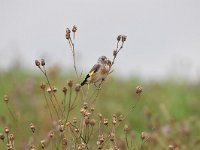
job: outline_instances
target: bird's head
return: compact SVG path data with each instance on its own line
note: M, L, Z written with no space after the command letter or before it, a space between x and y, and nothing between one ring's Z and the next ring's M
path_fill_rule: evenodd
M99 56L98 63L106 64L107 60L107 57L105 56L101 56L100 58Z

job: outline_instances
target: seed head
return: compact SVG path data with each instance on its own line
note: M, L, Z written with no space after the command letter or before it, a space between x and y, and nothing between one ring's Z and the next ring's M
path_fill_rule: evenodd
M91 109L91 112L94 112L95 108L93 107L91 107L90 111Z
M45 90L49 93L53 92L52 91L50 87L49 87Z
M63 90L62 90L65 95L66 95L68 89L66 88L68 87L63 87Z
M5 137L3 133L0 133L0 139L3 140L5 139Z
M60 125L59 126L59 131L62 132L64 131L64 125L62 124Z
M42 60L40 61L42 66L45 66L45 60L44 59L40 59Z
M44 149L45 149L45 147L46 143L45 145L46 141L45 140L41 140L40 142L41 144L41 148Z
M117 119L115 114L113 114L112 119L112 123L115 125L117 123Z
M73 123L76 124L77 122L77 118L75 116L73 119Z
M141 132L141 138L143 141L146 137L146 133L145 132Z
M118 35L117 38L118 43L121 39L123 37L121 36L123 35Z
M63 122L60 118L60 120L58 120L58 124L60 125L64 123Z
M81 108L80 111L83 116L86 112L87 111L83 108Z
M44 82L40 84L40 88L43 90L45 90L46 86L46 84Z
M53 92L56 93L58 89L55 87L53 87Z
M62 144L65 146L67 146L67 139L64 137L62 140Z
M108 119L104 118L103 123L105 124L103 125L108 125Z
M12 144L6 144L7 148L7 150L13 150L13 148Z
M91 119L90 121L90 125L93 126L95 126L96 122L95 119Z
M90 122L90 120L87 116L85 119L85 123L87 126Z
M175 146L171 144L168 146L169 150L175 150Z
M83 108L86 109L88 108L88 103L86 102L83 103Z
M116 57L118 52L117 50L113 50L113 56Z
M3 98L3 100L7 103L8 103L9 99L8 95L4 95Z
M29 123L31 124L29 126L33 134L34 132L35 134L35 127L33 123Z
M100 142L101 145L105 140L103 135L99 135L98 138Z
M84 116L90 118L88 117L92 114L90 112L86 111L84 115Z
M76 33L75 32L77 31L77 27L74 25L72 29L72 32Z
M123 121L124 120L124 116L122 115L120 115L119 118L119 122Z
M100 112L99 115L100 120L104 119L103 118L102 114Z
M78 148L77 146L78 150L82 150L86 149L86 147L84 143L78 144Z
M137 86L136 89L136 94L138 94L140 96L143 91L143 88L141 86Z
M12 134L9 135L9 140L12 141L14 140L14 135Z
M81 144L78 145L78 150L83 150L83 149Z
M70 87L74 86L73 85L73 80L69 80L68 82L67 80L67 85Z
M79 133L80 129L79 131L79 128L75 128L75 132L78 133Z
M79 92L81 88L81 85L80 84L76 84L75 89L76 92Z
M127 132L129 131L129 127L126 123L124 126L124 132L128 133Z
M64 125L67 127L69 127L71 125L70 122L68 122Z
M30 150L35 150L35 146L32 144L29 146Z
M9 129L10 128L6 127L5 126L4 131L7 135L9 133Z
M35 60L35 65L39 67L40 67L40 61L39 60Z
M110 137L110 141L114 141L115 137L115 133L111 132Z
M52 138L54 137L54 132L51 130L49 133L49 137Z
M66 31L66 35L65 35L67 40L70 39L70 32L71 32L69 28L67 28Z
M125 42L127 38L127 36L123 35L122 38L122 42Z
M98 149L102 149L103 147L103 145L98 145Z

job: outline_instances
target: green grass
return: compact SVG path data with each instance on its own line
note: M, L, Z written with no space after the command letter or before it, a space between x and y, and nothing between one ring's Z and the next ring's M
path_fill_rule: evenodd
M200 102L199 100L200 96L200 83L192 84L188 84L187 82L170 80L160 81L150 81L142 82L142 80L137 78L121 79L109 76L107 79L101 90L96 102L96 111L101 113L108 118L112 118L112 114L126 114L130 112L126 121L134 132L136 137L135 143L140 143L139 139L141 131L146 131L152 133L152 136L154 137L145 144L145 149L167 149L169 144L174 143L183 149L198 149L200 145L199 143L200 129L200 108L199 110ZM0 104L0 132L3 132L4 126L15 124L9 113L6 105L2 98L4 94L8 94L10 98L9 105L12 111L20 113L22 131L23 135L16 135L16 139L22 137L23 140L28 141L27 137L30 136L30 131L28 127L30 122L34 122L37 126L41 126L38 129L42 135L38 136L41 138L46 134L50 127L47 124L45 119L49 119L47 111L44 106L45 102L41 91L39 87L40 83L45 80L41 74L39 74L17 68L8 71L0 72L0 95L1 99ZM61 73L57 70L49 70L49 78L58 89L57 96L62 100L62 88L69 79L73 79L73 76ZM144 89L143 94L139 97L135 93L135 87L140 84ZM119 135L123 136L123 125L118 132ZM169 127L170 132L166 134L162 132L167 127ZM147 109L151 117L146 116L143 108ZM133 111L129 111L137 102L138 100L139 102ZM12 126L12 133L19 128ZM73 112L75 116L78 112ZM91 86L89 87L92 89L95 87ZM0 141L0 147L3 145ZM155 136L153 133L155 129Z

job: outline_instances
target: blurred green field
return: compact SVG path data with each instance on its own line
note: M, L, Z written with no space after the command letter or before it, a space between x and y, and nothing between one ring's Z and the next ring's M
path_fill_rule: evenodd
M133 144L136 145L141 142L140 137L141 132L148 132L150 136L149 140L144 144L143 149L156 149L161 150L167 149L170 144L177 146L177 148L185 150L192 149L200 149L200 83L193 83L193 84L183 81L178 81L171 79L160 81L144 81L138 78L134 78L122 79L118 77L109 76L105 82L96 101L96 111L101 113L108 118L112 118L112 114L129 114L124 122L129 125L132 135L128 138L133 140ZM44 81L44 78L39 71L35 72L28 71L17 68L14 68L8 71L0 71L0 95L1 99L0 104L0 132L3 132L5 126L10 126L11 132L15 134L16 144L18 139L20 139L20 143L18 143L19 148L30 140L31 133L28 125L33 122L39 131L38 140L39 141L46 135L50 128L47 120L50 119L41 90L39 86L42 81ZM51 82L58 88L57 96L62 100L62 87L66 85L68 79L75 79L72 75L62 72L57 68L52 68L48 70L48 72ZM13 120L3 99L3 94L8 94L10 98L8 105L13 112L17 114L20 119L20 123L17 125ZM143 92L140 97L135 92L135 87L140 84L143 88ZM123 138L123 124L118 131L118 135ZM0 149L3 149L3 141L0 141ZM130 112L131 108L137 103L137 105L134 110ZM74 117L75 115L80 112L73 112ZM90 90L95 89L91 85Z

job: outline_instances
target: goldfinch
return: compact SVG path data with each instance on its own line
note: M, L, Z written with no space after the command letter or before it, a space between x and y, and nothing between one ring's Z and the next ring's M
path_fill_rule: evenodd
M110 70L111 65L111 61L105 56L101 56L101 58L100 56L97 62L92 68L85 78L83 82L82 81L81 86L86 85L84 84L89 84L93 83L94 84L100 81L103 81L106 77L108 74Z

